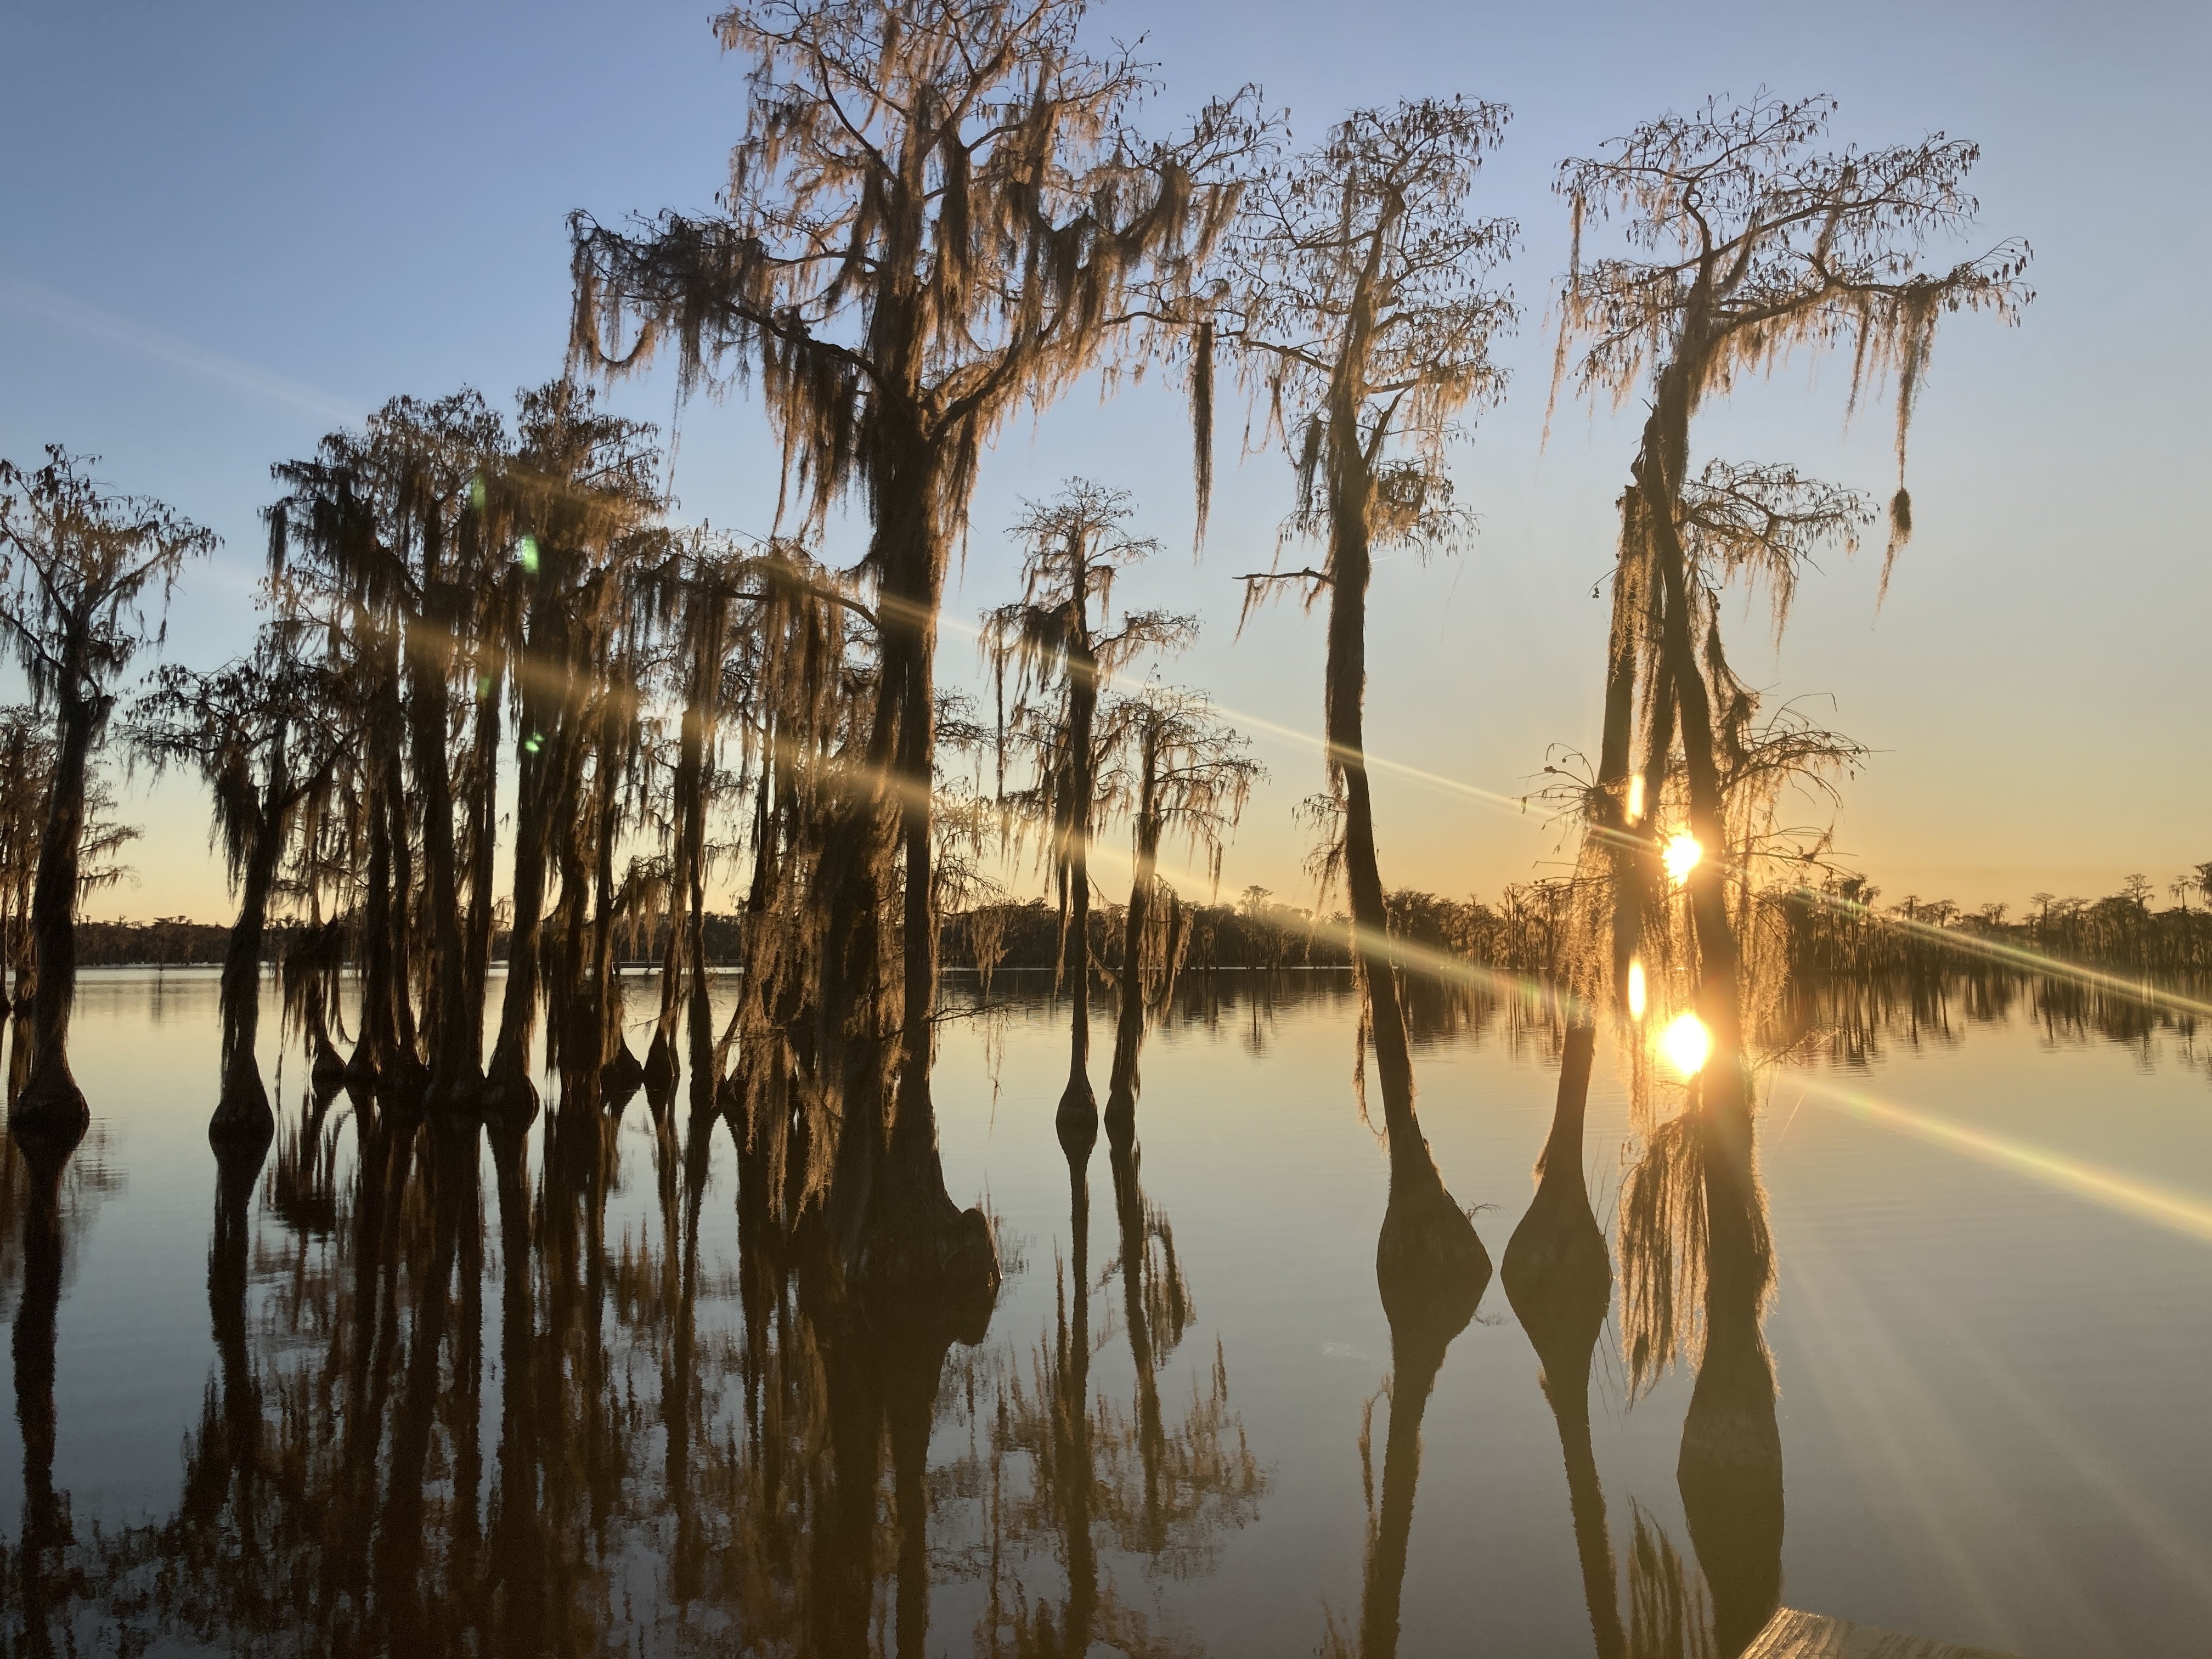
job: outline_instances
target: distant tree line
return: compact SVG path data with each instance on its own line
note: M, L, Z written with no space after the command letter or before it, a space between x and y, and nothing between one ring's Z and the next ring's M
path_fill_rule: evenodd
M173 917L147 921L79 921L79 964L83 967L218 966L225 961L234 933L232 927ZM739 918L735 913L708 912L702 927L707 963L716 967L732 965L739 960ZM617 942L617 960L623 965L658 964L664 956L671 922L665 917L641 923L635 933ZM264 968L281 964L313 938L308 925L288 917L267 924L259 944L258 960ZM492 961L504 963L512 933L502 927L492 934Z

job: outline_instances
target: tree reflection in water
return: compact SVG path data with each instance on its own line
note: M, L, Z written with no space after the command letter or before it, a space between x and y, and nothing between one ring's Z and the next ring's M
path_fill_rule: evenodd
M1622 1335L1632 1401L1678 1358L1694 1354L1696 1372L1680 1442L1676 1479L1702 1583L1695 1580L1670 1539L1640 1504L1632 1505L1626 1620L1617 1601L1619 1577L1591 1438L1588 1376L1612 1296L1612 1269L1583 1183L1581 1142L1595 1031L1583 1022L1567 1031L1557 1105L1534 1200L1508 1247L1502 1274L1509 1298L1541 1363L1541 1387L1559 1428L1581 1574L1598 1659L1735 1659L1779 1606L1784 1474L1771 1364L1759 1328L1773 1278L1773 1252L1747 1123L1751 1088L1741 1054L1718 1051L1686 1088L1680 1114L1654 1127L1622 1189L1619 1231L1624 1282Z
M1252 1518L1265 1486L1216 1353L1178 1413L1162 1378L1194 1310L1168 1220L1143 1195L1133 1136L1118 1136L1109 1155L1120 1248L1108 1273L1091 1278L1087 1156L1071 1158L1073 1255L1050 1337L1024 1366L983 1350L947 1368L955 1346L982 1340L978 1310L915 1298L875 1306L846 1290L775 1202L782 1152L732 1091L699 1087L648 1109L644 1137L580 1076L535 1124L456 1122L386 1095L313 1093L285 1114L272 1152L228 1154L218 1165L207 1279L214 1362L173 1512L149 1524L78 1537L53 1480L55 1311L60 1299L64 1211L54 1189L11 1187L23 1293L14 1325L15 1398L26 1447L22 1544L6 1556L10 1650L60 1651L96 1621L100 1645L191 1638L242 1653L578 1654L618 1650L842 1656L930 1653L933 1588L971 1575L989 1599L978 1640L993 1652L1079 1654L1102 1638L1139 1654L1179 1650L1139 1610L1139 1582L1207 1571L1218 1534ZM740 1170L734 1274L709 1241L716 1137L730 1132ZM611 1221L624 1143L650 1148L646 1225ZM1119 1316L1134 1374L1133 1399L1094 1395L1091 1364ZM1122 1295L1094 1311L1093 1298L1117 1273Z
M1135 1379L1131 1407L1092 1389L1090 1364L1108 1334L1092 1337L1088 1139L1078 1135L1068 1145L1071 1256L1055 1267L1054 1328L1023 1370L1011 1366L996 1380L981 1486L988 1495L988 1598L976 1650L1026 1659L1088 1654L1098 1644L1136 1659L1193 1651L1172 1633L1156 1629L1116 1576L1117 1557L1144 1573L1184 1580L1210 1571L1220 1535L1255 1517L1267 1479L1231 1406L1226 1364L1218 1345L1209 1372L1194 1378L1188 1408L1170 1425L1162 1400L1158 1377L1192 1322L1195 1304L1176 1254L1172 1227L1140 1188L1141 1150L1127 1120L1116 1118L1109 1132L1122 1322ZM1033 1558L1048 1554L1059 1566L1065 1589L1058 1601L1034 1588Z

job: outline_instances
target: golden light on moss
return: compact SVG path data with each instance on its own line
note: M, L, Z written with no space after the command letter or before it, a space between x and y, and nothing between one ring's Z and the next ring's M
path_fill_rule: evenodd
M1662 854L1662 861L1669 879L1678 885L1685 882L1691 871L1701 861L1703 852L1701 845L1693 836L1686 833L1674 835L1666 843Z
M1631 960L1628 969L1626 992L1627 1007L1632 1018L1639 1021L1644 1017L1647 1006L1647 986L1645 971L1642 961L1638 958Z
M1699 1072L1709 1059L1712 1046L1711 1035L1704 1023L1693 1013L1685 1012L1668 1024L1660 1035L1658 1048L1668 1063L1686 1079Z

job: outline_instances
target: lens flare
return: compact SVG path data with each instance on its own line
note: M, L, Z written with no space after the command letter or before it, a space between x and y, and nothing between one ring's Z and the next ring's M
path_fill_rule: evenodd
M1703 852L1701 845L1694 836L1686 833L1674 836L1666 843L1662 854L1662 861L1668 878L1678 886L1685 882L1691 871L1701 861Z
M2058 1152L1917 1109L1808 1078L1803 1081L1806 1097L1824 1101L1866 1122L1901 1132L2136 1219L2204 1243L2212 1243L2212 1206L2197 1194L2150 1183Z
M1647 988L1645 970L1638 957L1631 961L1628 969L1626 995L1628 1010L1632 1019L1640 1021L1645 1015L1647 1006Z
M1686 1079L1699 1072L1709 1059L1712 1046L1711 1035L1704 1023L1694 1013L1684 1012L1667 1026L1659 1037L1659 1049L1669 1064Z
M1640 773L1632 775L1628 779L1626 799L1626 823L1632 826L1640 821L1644 813L1645 793L1645 780Z

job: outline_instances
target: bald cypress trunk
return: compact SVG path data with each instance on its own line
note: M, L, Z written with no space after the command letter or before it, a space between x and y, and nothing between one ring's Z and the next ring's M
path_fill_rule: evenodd
M1068 897L1064 970L1071 1006L1070 1073L1055 1119L1063 1139L1087 1133L1095 1139L1098 1115L1087 1070L1090 1042L1090 884L1087 860L1095 787L1092 747L1097 697L1097 669L1089 635L1085 590L1088 575L1079 548L1071 600L1075 615L1066 654L1068 685L1068 842L1065 852Z
M1000 1278L988 1224L978 1210L960 1211L945 1188L930 1085L937 945L933 900L934 648L944 574L942 460L917 441L918 453L895 488L880 497L877 544L881 592L881 681L866 758L889 774L889 800L871 811L846 851L824 860L825 872L860 851L859 879L845 890L853 936L826 940L825 965L845 982L833 990L833 1006L872 1006L866 1023L884 1031L886 1000L866 986L876 975L882 902L892 876L894 848L902 858L896 1024L885 1031L888 1052L864 1042L843 1067L847 1115L839 1145L860 1224L854 1256L864 1277L884 1286L920 1280L988 1304Z
M707 775L713 723L712 701L718 690L720 626L695 621L691 659L687 670L687 693L674 786L678 833L670 883L669 932L665 948L659 1013L645 1063L648 1087L659 1091L671 1089L680 1069L675 1054L677 1026L690 1001L692 980L699 975L703 921ZM724 601L703 595L694 602L711 607L718 621Z
M1115 1038L1105 1119L1109 1137L1130 1133L1140 1085L1139 1064L1146 1025L1145 934L1150 921L1161 827L1153 796L1156 787L1156 759L1148 738L1142 762L1135 868L1123 928L1123 951Z
M544 616L542 605L534 608L524 659L530 666L522 681L509 950L498 1033L487 1073L488 1100L503 1111L527 1111L537 1097L529 1077L529 1054L541 994L544 897L554 793L575 742L573 720L563 716L568 676L553 665L566 657L559 622ZM547 680L554 680L556 690L549 695Z
M449 704L448 677L453 650L452 629L441 620L427 620L410 629L407 653L409 690L407 706L415 784L418 796L424 875L429 1056L434 1100L450 1110L472 1103L482 1082L480 1030L471 1026L458 873L453 802L447 744Z
M74 1147L89 1125L89 1109L70 1070L67 1049L76 989L76 948L75 927L89 759L94 737L111 700L81 690L88 676L76 656L82 639L72 636L72 657L58 677L58 750L52 790L40 848L32 904L31 930L37 965L37 982L29 1030L32 1044L29 1075L9 1111L10 1131L21 1141L64 1152Z
M211 1139L264 1146L274 1133L275 1121L257 1060L262 948L268 905L283 848L289 784L280 766L258 804L240 884L240 907L226 951L220 991L222 1028L220 1098L209 1128Z
M488 672L480 668L474 697L472 750L469 772L467 901L465 932L465 996L467 1027L479 1048L487 1005L489 975L495 929L494 904L497 835L497 791L501 725L500 702L505 678L504 653L489 646L485 649L492 665Z
M1392 959L1364 745L1364 622L1371 562L1369 522L1374 482L1348 389L1340 384L1328 422L1330 582L1325 682L1325 732L1328 757L1342 781L1344 869L1354 931L1353 949L1364 983L1390 1158L1390 1194L1377 1248L1377 1271L1388 1299L1437 1294L1454 1303L1491 1277L1490 1259L1468 1218L1444 1188L1417 1119L1408 1036Z

